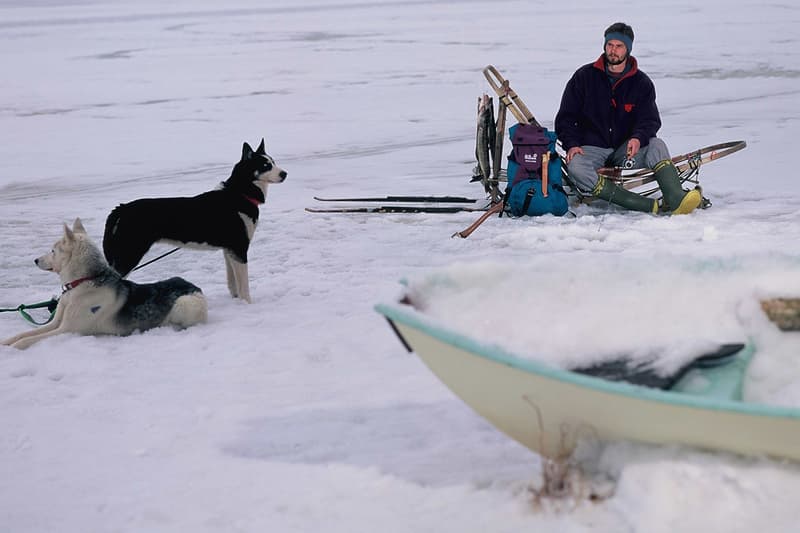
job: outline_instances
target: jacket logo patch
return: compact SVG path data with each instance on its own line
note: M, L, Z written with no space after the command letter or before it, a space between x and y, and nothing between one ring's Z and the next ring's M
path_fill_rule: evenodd
M634 104L625 104L624 107L625 111L629 113L632 112L633 108L634 108Z

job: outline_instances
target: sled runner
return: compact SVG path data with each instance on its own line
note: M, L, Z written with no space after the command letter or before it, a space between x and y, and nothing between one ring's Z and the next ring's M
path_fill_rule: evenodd
M581 437L609 441L622 439L658 444L679 444L751 455L763 455L800 461L800 409L755 404L742 401L742 381L755 348L751 345L722 345L716 353L695 360L671 378L654 383L649 376L637 375L620 362L578 371L564 370L519 357L498 347L444 328L408 304L376 305L376 310L385 316L405 348L413 351L450 390L497 428L523 445L547 458L562 459L569 456Z

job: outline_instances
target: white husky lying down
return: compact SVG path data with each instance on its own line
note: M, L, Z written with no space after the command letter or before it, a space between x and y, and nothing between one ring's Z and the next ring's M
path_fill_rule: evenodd
M99 248L90 241L80 220L76 218L72 230L64 224L64 236L54 244L52 251L36 259L35 263L39 268L59 274L64 287L53 320L41 328L25 332L5 340L1 343L23 349L44 338L63 333L127 335L137 330L141 331L170 324L181 329L207 320L207 301L199 288L179 277L148 284L137 284L121 278L119 274L109 266Z

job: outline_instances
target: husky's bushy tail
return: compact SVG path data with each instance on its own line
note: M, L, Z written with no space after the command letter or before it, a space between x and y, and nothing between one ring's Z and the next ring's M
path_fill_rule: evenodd
M110 266L116 270L122 277L126 277L138 264L155 241L137 227L132 227L129 218L125 216L129 210L127 204L119 204L109 215L106 221L103 240L103 251L106 259Z

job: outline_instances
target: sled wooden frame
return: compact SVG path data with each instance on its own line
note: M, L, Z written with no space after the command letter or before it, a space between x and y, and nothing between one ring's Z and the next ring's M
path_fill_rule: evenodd
M742 150L746 147L746 141L740 140L715 144L673 157L672 160L678 171L681 183L691 183L699 187L699 170L702 165ZM618 167L599 168L597 174L611 180L628 190L634 189L655 181L654 172L650 169L625 169ZM645 190L635 191L640 195L649 196L659 191L658 185ZM566 171L565 162L563 166Z
M699 187L699 170L702 165L744 149L747 145L744 140L716 144L673 157L682 184L689 183ZM541 126L516 92L511 88L508 80L503 77L493 65L488 65L482 71L489 84L498 96L500 102L520 123ZM655 181L654 172L650 169L625 169L618 167L598 168L598 174L628 190L636 189ZM594 199L590 194L579 191L569 177L563 148L559 142L557 146L562 165L562 169L565 183L581 201L590 201ZM644 190L635 191L642 196L650 196L660 192L659 186L655 186Z
M498 96L501 103L510 111L517 121L523 124L532 124L541 127L541 125L535 118L531 112L514 90L510 86L509 82L504 78L494 66L489 65L482 70L489 84Z

